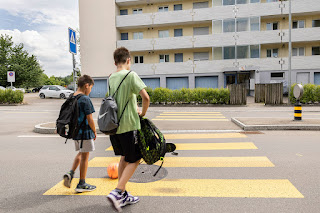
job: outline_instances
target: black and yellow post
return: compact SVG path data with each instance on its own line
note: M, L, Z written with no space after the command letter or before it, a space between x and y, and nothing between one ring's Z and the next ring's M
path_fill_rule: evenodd
M294 106L294 120L297 121L301 121L302 119L302 106L300 102L298 100L297 102Z

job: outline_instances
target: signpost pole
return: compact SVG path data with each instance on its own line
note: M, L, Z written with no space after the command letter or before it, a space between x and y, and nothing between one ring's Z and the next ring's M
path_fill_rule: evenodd
M292 21L291 4L291 0L289 0L289 52L288 69L288 103L290 103L290 98L291 82L291 71L292 55L292 42L291 38L292 28Z
M76 92L76 79L75 64L75 58L74 54L72 54L73 68L73 76L74 88L74 92Z

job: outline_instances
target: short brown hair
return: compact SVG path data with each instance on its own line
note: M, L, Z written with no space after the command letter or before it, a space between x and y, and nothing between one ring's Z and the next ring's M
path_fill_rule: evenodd
M114 52L114 60L116 65L121 64L125 64L128 58L131 58L129 50L124 47L119 47L121 48L117 48Z
M94 85L94 81L90 76L86 75L81 75L83 76L79 77L78 82L77 84L79 88L83 88L81 87L86 86L84 85L88 83L90 85L88 86Z

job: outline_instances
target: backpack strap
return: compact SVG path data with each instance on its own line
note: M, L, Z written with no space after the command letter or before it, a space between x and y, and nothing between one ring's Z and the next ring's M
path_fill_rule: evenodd
M122 80L118 87L112 96L113 99L119 89L121 85L126 78L132 71L130 70ZM109 84L109 94L110 92L110 82Z
M126 104L120 116L118 123L119 124L123 115L128 104L130 100L130 97Z

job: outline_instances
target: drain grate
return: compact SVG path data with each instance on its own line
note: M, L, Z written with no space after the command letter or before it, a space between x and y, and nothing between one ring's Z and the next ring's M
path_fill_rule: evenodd
M129 182L142 183L154 182L160 180L164 178L168 175L168 171L163 167L161 168L155 177L153 176L155 173L159 168L159 166L155 165L140 164L137 168L135 172L129 181Z

